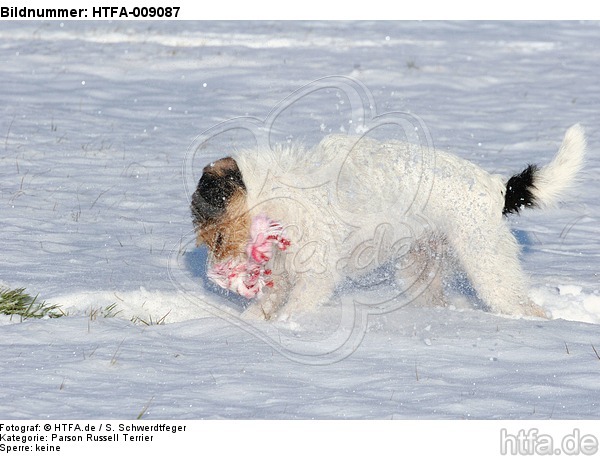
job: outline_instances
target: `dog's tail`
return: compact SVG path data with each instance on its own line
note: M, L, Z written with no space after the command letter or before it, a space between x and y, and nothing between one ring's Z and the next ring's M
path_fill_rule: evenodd
M543 208L555 205L563 192L574 184L577 173L581 170L586 147L586 141L584 131L580 125L576 124L567 130L560 148L551 163L541 168L535 165L529 165L524 171L511 177L506 184L505 202L502 214L518 213L523 207L539 207Z

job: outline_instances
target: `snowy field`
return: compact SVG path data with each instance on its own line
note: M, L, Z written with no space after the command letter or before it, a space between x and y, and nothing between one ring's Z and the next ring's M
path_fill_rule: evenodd
M600 114L600 23L458 23L414 22L342 23L108 22L3 22L0 31L0 249L0 283L22 288L66 312L65 318L21 321L4 315L0 320L0 416L4 419L199 419L206 418L305 419L352 418L375 419L595 419L599 415L600 323L600 159L598 155ZM354 132L351 88L366 87L372 115L394 112L420 119L437 148L453 151L492 172L509 176L531 162L545 164L552 158L566 129L579 121L588 132L589 152L582 185L557 209L509 218L522 247L524 267L531 279L530 297L552 314L550 320L505 318L476 309L470 296L454 289L449 307L404 306L382 315L355 314L335 327L324 310L290 323L248 323L236 318L236 302L206 286L203 271L204 250L195 248L188 202L203 165L233 148L253 145L252 131L227 128L204 149L201 134L230 119L242 117L235 126L258 126L277 106L281 111L268 130L272 141L300 140L313 145L329 132ZM333 75L334 87L306 94L294 104L284 99L310 82Z

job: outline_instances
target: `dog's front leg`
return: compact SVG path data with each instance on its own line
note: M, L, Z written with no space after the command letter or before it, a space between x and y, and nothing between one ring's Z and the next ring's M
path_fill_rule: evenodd
M332 297L335 287L335 279L329 274L325 273L320 275L305 275L298 277L292 287L286 304L276 313L279 320L286 321L294 315L304 312L313 310L319 306L328 302Z
M321 276L299 277L292 283L286 278L279 278L273 288L268 289L263 295L252 303L243 313L244 318L270 320L275 318L285 321L294 315L302 312L314 310L317 306L326 303L332 296L335 286L335 280L329 275Z
M265 287L262 295L254 300L246 309L243 313L243 317L251 319L271 320L286 301L292 288L287 275L280 275L275 278L272 288Z

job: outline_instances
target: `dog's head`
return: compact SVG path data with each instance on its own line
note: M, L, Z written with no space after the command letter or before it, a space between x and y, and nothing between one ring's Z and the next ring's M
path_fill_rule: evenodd
M196 190L192 196L191 211L197 238L197 245L206 244L215 260L220 260L243 253L247 243L250 224L250 220L246 201L247 191L242 174L235 160L229 156L208 165L204 168Z

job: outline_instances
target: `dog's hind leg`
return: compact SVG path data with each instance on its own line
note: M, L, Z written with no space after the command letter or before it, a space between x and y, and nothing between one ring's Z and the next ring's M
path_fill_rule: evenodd
M519 261L519 247L514 237L507 226L503 224L488 224L486 230L479 226L471 231L462 225L459 233L448 237L470 281L478 296L489 308L493 312L511 315L546 317L546 313L529 299L527 293L527 282Z
M446 240L441 237L427 234L413 242L408 252L400 258L396 264L396 282L401 291L404 300L413 301L423 306L443 306L447 304L443 294L444 271L442 266Z

